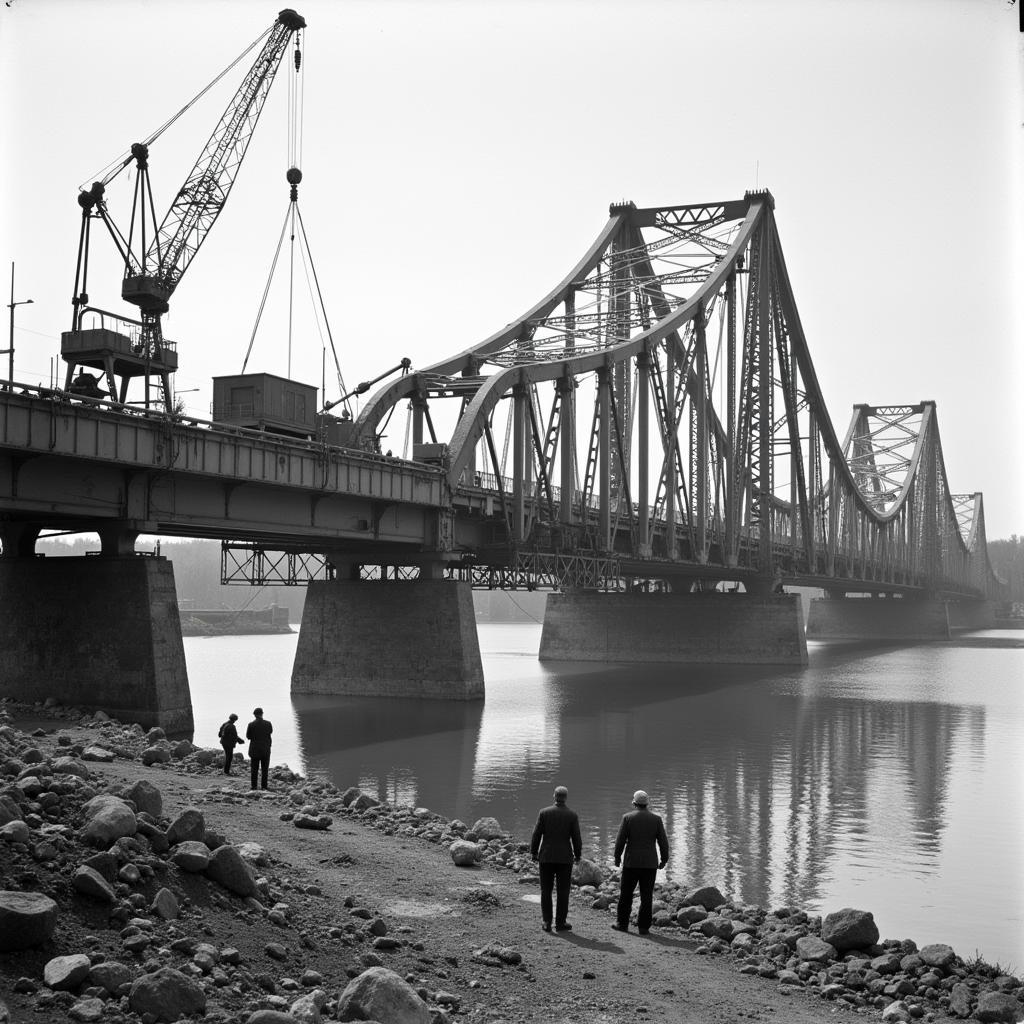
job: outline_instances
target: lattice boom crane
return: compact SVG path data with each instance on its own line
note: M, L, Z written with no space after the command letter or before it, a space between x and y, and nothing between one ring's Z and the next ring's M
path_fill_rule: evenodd
M227 201L272 84L291 38L307 25L304 19L292 9L283 9L271 27L260 52L232 98L158 228L149 179L149 147L191 103L144 141L133 144L129 155L100 180L80 192L78 199L83 217L73 302L74 312L72 330L62 338L62 354L69 364L69 388L75 364L105 369L113 396L115 374L122 377L119 400L123 402L128 378L156 373L163 379L166 403L170 396L168 373L176 369L176 354L165 352L159 318L168 311L169 300ZM98 332L82 330L82 317L88 308L87 277L90 222L95 215L103 221L117 248L124 265L122 298L140 309L139 333L128 352L100 350L120 347L108 337L82 339ZM104 201L106 186L133 161L137 169L131 221L127 240L115 224ZM132 354L145 360L145 368L132 367ZM294 69L299 70L302 55L296 44Z

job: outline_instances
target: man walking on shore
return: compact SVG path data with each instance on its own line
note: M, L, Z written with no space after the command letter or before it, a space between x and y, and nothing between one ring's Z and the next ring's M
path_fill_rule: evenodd
M573 928L567 921L569 896L573 863L579 863L582 850L581 832L577 814L566 806L568 791L563 785L554 789L554 804L540 811L531 842L531 856L539 865L543 930L550 932L552 927L552 889L556 890L554 925L556 931L568 931Z
M246 738L249 742L249 753L251 768L251 789L255 790L257 786L257 776L260 775L261 789L266 790L272 740L272 724L263 718L263 709L258 707L254 709L254 720L249 723L246 730Z
M657 870L665 867L669 854L668 840L661 817L648 810L649 797L646 792L639 790L633 794L633 810L623 816L614 850L614 861L616 868L623 862L616 922L612 928L627 933L634 891L639 884L640 900L637 922L639 935L648 935L652 919L653 893Z

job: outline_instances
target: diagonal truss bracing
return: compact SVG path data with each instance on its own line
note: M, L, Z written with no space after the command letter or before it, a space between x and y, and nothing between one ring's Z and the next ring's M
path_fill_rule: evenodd
M856 407L845 441L836 434L821 394L785 264L770 194L762 190L733 201L652 209L617 203L592 246L554 289L523 315L478 344L385 386L370 399L354 424L355 443L374 449L379 426L398 404L409 404L415 438L427 423L432 438L446 446L445 470L457 515L468 489L491 491L502 540L482 551L457 541L438 557L496 566L511 566L526 553L618 558L627 576L708 581L738 579L767 586L782 579L848 590L914 590L982 595L992 579L985 549L981 495L957 496L949 491L933 402L899 407ZM500 458L495 436L507 439Z

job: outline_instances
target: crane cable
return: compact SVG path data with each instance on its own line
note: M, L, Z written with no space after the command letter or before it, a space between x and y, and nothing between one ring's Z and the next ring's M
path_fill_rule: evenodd
M272 32L272 26L263 32L247 48L177 112L146 138L143 144L148 146L154 142L227 74L232 70L257 46ZM90 177L92 181L100 181L105 187L133 162L133 158L130 149ZM79 187L84 191L88 190L88 186L84 184Z
M287 138L286 142L289 160L288 180L291 186L289 203L241 370L245 373L279 259L286 231L290 228L287 377L291 378L292 344L293 337L296 237L299 241L299 252L309 292L315 310L319 307L316 323L323 347L321 319L330 345L341 396L345 396L348 390L345 384L304 222L298 204L298 185L302 178L299 169L302 150L302 131L304 108L304 76L299 75L303 60L300 33L296 33L294 59L295 77L289 76L289 92ZM344 406L351 417L352 409L347 397L343 397Z

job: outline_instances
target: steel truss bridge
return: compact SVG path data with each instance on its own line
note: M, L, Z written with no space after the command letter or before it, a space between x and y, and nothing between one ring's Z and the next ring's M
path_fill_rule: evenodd
M7 553L44 528L99 529L145 532L222 538L224 582L299 584L315 578L454 576L484 587L704 589L731 580L762 593L786 583L822 587L836 593L919 593L975 598L998 597L1001 587L988 562L982 495L951 493L934 403L855 408L844 438L836 432L821 393L784 260L770 193L761 190L732 201L651 209L618 203L590 249L554 289L525 314L473 347L385 385L362 407L347 448L178 419L53 392L0 392L0 530ZM28 461L63 464L68 480L91 479L89 500L60 495ZM406 417L406 458L384 458L379 437L396 415Z

